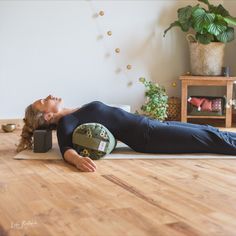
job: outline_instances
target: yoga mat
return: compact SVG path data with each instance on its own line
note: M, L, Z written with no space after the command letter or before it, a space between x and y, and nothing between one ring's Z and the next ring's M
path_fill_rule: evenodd
M217 154L205 153L201 153L179 154L156 154L142 153L136 152L130 148L125 144L119 141L118 140L116 148L114 149L112 153L108 154L103 158L101 159L105 160L112 159L110 160L119 159L235 159L236 157L236 156L230 155ZM29 150L25 150L19 153L13 157L15 159L34 160L62 160L61 154L57 143L54 142L53 145L52 149L46 153L34 153L33 151Z

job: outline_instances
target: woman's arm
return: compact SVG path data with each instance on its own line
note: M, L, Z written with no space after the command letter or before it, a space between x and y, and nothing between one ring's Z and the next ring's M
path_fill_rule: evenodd
M71 149L66 150L64 154L64 159L69 163L77 167L79 170L88 172L91 171L95 171L96 169L96 164L88 157L84 157L79 155L75 150L71 148Z
M84 171L95 171L96 169L96 164L88 157L84 157L78 154L73 147L72 140L72 135L73 131L76 126L77 120L75 120L74 116L67 115L67 116L62 117L59 121L57 127L57 137L60 150L62 156L65 161L77 167L79 170Z

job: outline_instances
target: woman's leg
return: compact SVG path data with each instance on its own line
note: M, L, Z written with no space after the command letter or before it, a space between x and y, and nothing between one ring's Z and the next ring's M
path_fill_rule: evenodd
M232 132L223 132L208 126L201 125L197 128L198 125L189 126L189 123L177 122L177 124L171 123L171 125L166 124L165 122L161 123L154 120L149 120L149 128L148 135L145 152L152 153L219 153L223 154L236 155L236 134Z
M206 124L196 124L183 122L177 121L164 121L163 123L167 124L168 125L181 126L186 127L190 127L200 129L208 129L212 130L219 131L219 129L210 125Z
M224 131L220 131L219 128L217 128L213 126L206 124L198 124L188 123L176 121L165 121L166 124L170 125L186 127L190 127L199 129L210 130L215 131L220 134L221 137L227 140L232 144L236 146L236 132Z

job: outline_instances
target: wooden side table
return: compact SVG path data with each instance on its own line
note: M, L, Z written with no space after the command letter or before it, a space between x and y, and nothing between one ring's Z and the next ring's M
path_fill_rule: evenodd
M212 118L225 119L226 128L231 127L232 123L232 106L226 107L226 114L221 116L191 116L187 114L187 106L188 90L188 86L226 86L227 92L226 96L227 100L227 104L232 98L233 94L233 85L236 80L236 77L232 77L212 76L190 76L186 75L188 76L180 76L181 84L181 121L186 123L188 118Z

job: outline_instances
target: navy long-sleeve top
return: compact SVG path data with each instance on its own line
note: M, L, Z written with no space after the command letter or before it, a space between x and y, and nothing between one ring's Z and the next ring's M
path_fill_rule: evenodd
M72 139L72 135L75 128L80 125L84 123L94 122L99 123L105 126L114 136L118 140L126 144L130 147L137 151L141 151L144 147L146 143L148 120L146 116L139 115L128 112L120 108L114 107L107 105L102 102L98 101L94 101L84 105L74 112L64 116L59 119L57 127L57 137L60 150L63 158L66 150L73 148Z

